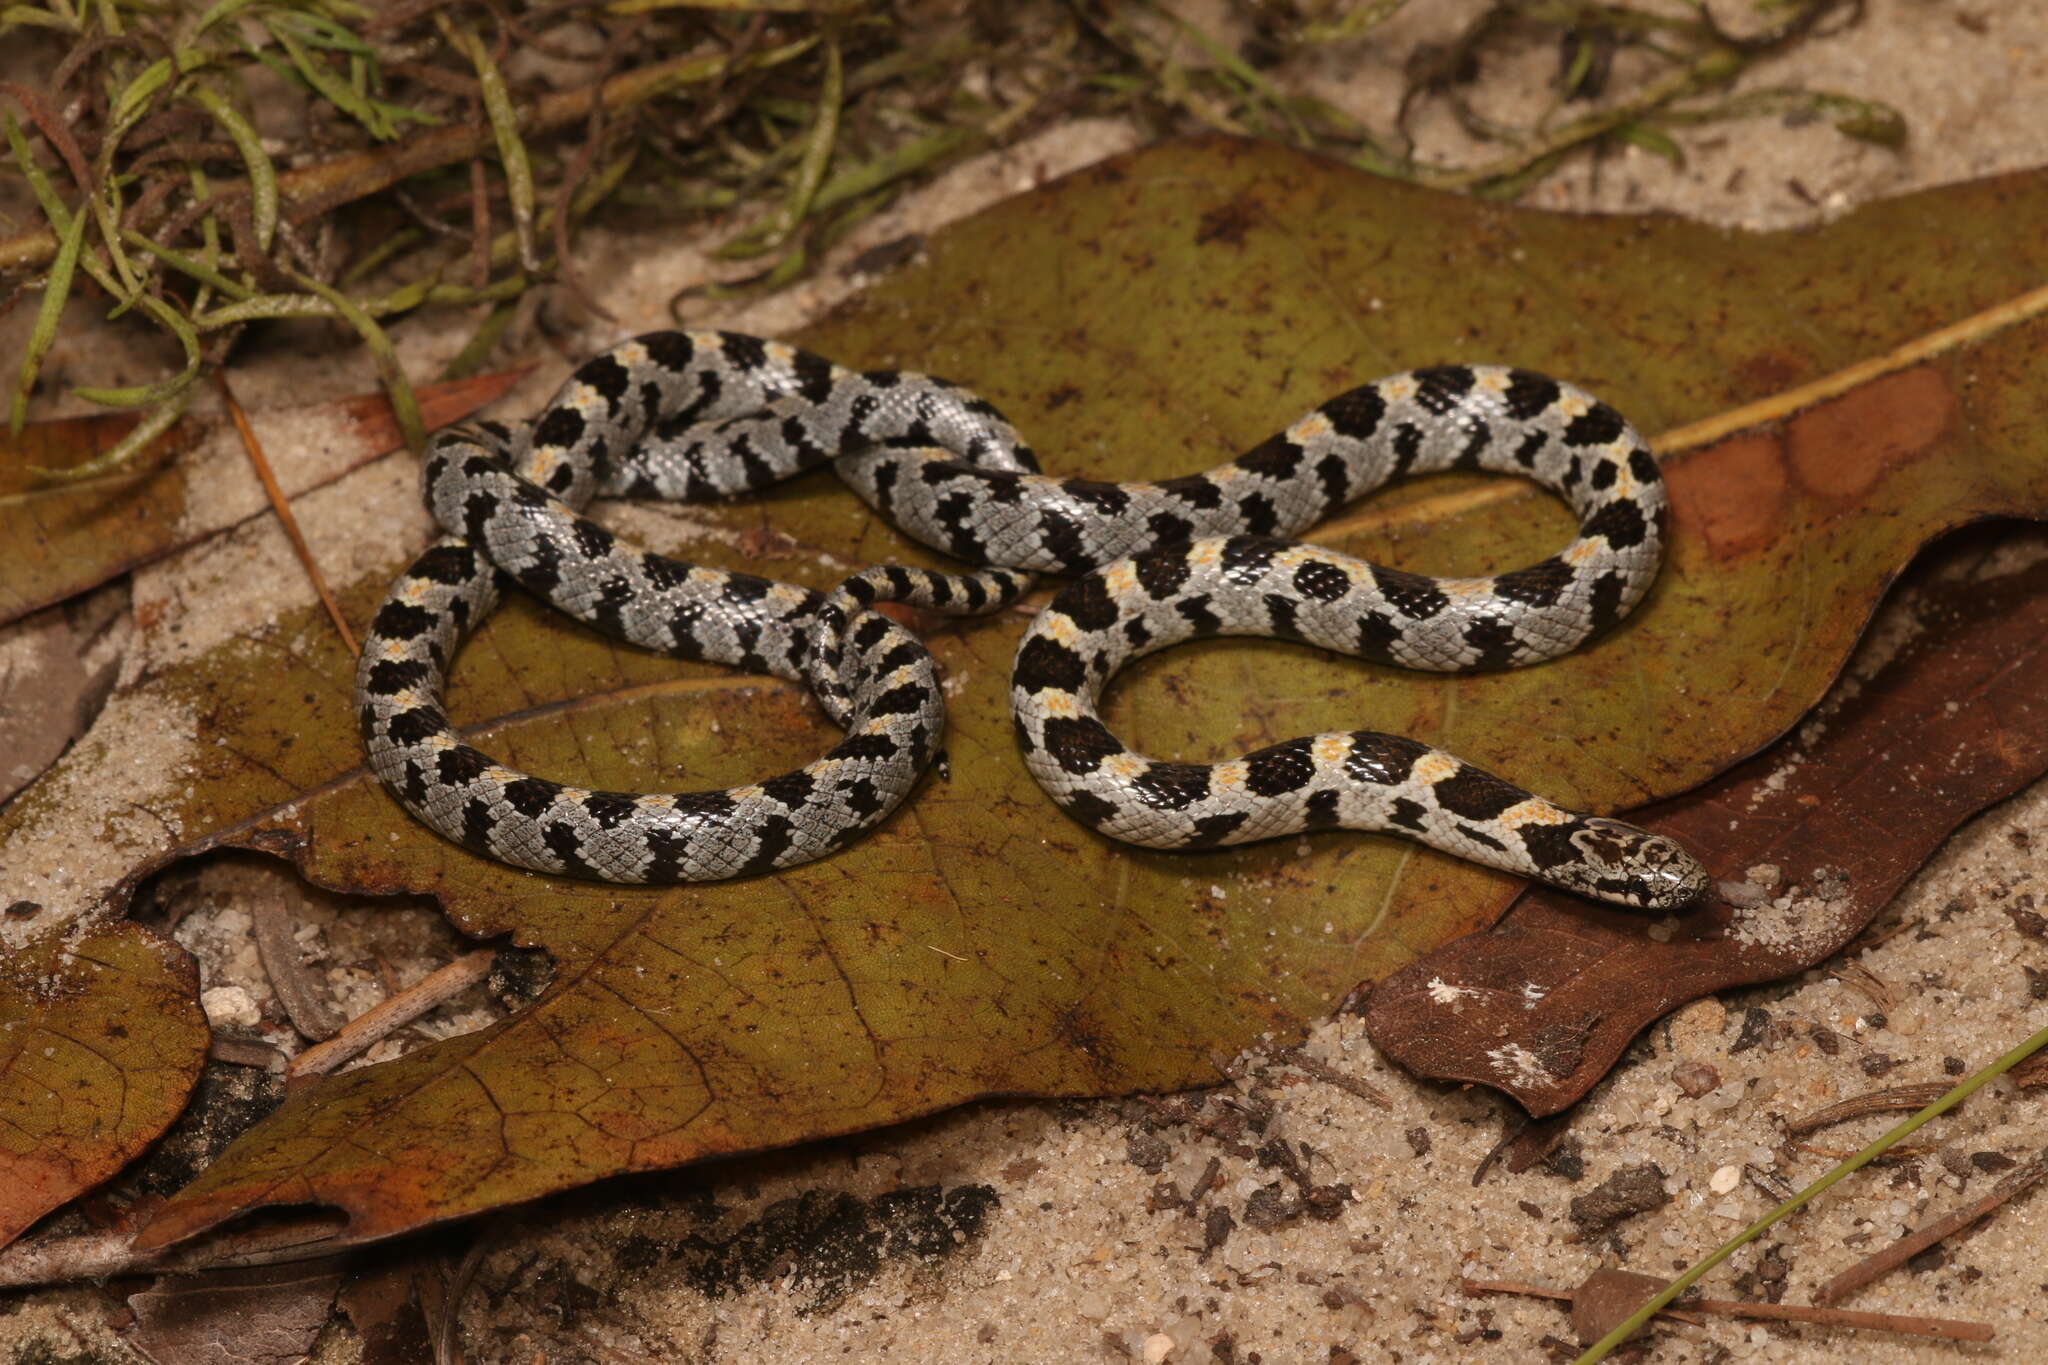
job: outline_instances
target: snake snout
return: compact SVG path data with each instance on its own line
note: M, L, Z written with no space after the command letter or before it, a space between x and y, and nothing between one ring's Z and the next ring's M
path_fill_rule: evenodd
M1665 912L1683 912L1697 908L1705 899L1711 881L1704 867L1677 842L1661 835L1648 835L1640 852L1646 866L1643 879L1646 893L1644 899L1645 908Z
M1676 840L1615 820L1592 816L1572 842L1586 861L1578 873L1585 885L1573 887L1602 900L1660 914L1683 913L1702 903L1711 882L1704 868Z

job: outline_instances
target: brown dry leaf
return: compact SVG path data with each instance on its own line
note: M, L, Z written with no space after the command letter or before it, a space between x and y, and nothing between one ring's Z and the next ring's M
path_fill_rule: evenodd
M2048 514L2040 396L2048 391L2048 325L2023 308L1914 348L1926 330L1991 307L2048 273L2048 243L2019 226L2048 213L2048 177L2014 177L1877 206L1817 232L1747 240L1666 219L1572 218L1500 209L1379 182L1265 145L1205 141L1165 145L1097 167L935 235L924 258L807 337L844 363L925 367L983 388L1030 431L1054 469L1128 479L1186 472L1252 443L1348 385L1408 365L1483 357L1534 365L1595 385L1651 431L1686 425L1876 355L1860 380L1746 411L1743 438L1673 460L1673 562L1644 610L1598 647L1537 670L1475 678L1418 677L1268 642L1218 641L1145 660L1111 706L1118 732L1154 754L1210 756L1325 728L1369 724L1441 743L1572 803L1608 810L1683 789L1771 740L1822 694L1888 581L1930 535L1990 513ZM120 901L166 860L225 845L269 849L336 889L432 891L464 930L548 948L560 965L551 993L504 1024L300 1090L168 1206L144 1240L163 1244L262 1206L317 1202L346 1212L348 1240L381 1236L592 1179L884 1123L991 1093L1096 1094L1196 1085L1263 1031L1289 1035L1353 987L1495 917L1514 885L1498 875L1389 839L1338 834L1189 856L1139 852L1096 838L1057 815L1022 769L1006 713L1015 617L951 628L932 639L951 689L953 780L931 783L887 826L843 855L778 876L712 887L630 888L565 882L493 866L438 840L407 819L359 767L347 656L311 612L153 670L108 707L108 749L160 714L203 718L210 739L149 806L169 833L122 823ZM794 688L627 652L519 601L494 616L457 667L450 714L487 748L543 773L631 790L746 781L824 748L827 731ZM863 562L930 560L866 514L829 478L814 476L745 503L633 514L635 532L687 557L825 586ZM1500 570L1533 561L1570 538L1564 512L1513 482L1446 479L1379 497L1330 522L1314 538L1425 572ZM106 791L120 758L84 743L0 819L0 849L61 827L60 794ZM1930 222L1984 223L1984 245L1963 270ZM381 574L347 596L365 618L388 581Z
M1640 1028L1673 1008L1717 989L1778 978L1822 961L1853 939L1960 822L2039 777L2048 760L2048 562L1986 581L1936 582L1916 588L1917 632L1866 679L1846 687L1798 733L1694 792L1640 814L1641 823L1678 838L1727 878L1743 881L1746 869L1767 864L1782 871L1783 884L1738 886L1733 899L1664 925L1603 911L1544 887L1526 893L1497 927L1439 948L1379 984L1364 1009L1371 1038L1389 1057L1421 1076L1495 1085L1540 1117L1564 1109L1600 1079Z
M1570 1319L1573 1330L1582 1344L1589 1345L1605 1337L1664 1287L1665 1282L1653 1276L1615 1268L1602 1268L1591 1273L1571 1296ZM1650 1329L1646 1323L1635 1335Z
M137 1320L126 1334L129 1343L157 1365L300 1365L326 1324L345 1271L339 1258L318 1261L161 1279L151 1289L129 1295L127 1301Z
M61 925L0 954L0 1246L12 1240L39 1217L118 1172L177 1117L204 1060L209 1032L197 1004L198 972L184 951L134 924ZM15 924L34 920L35 908L19 902L4 913Z
M80 658L78 642L61 608L51 608L0 626L0 802L7 799L52 763L76 735L82 722L89 678Z
M135 425L133 416L99 416L32 423L16 438L0 434L0 541L9 551L0 565L0 624L60 601L216 533L266 506L231 427L186 416L118 473L76 483L43 484L31 469L79 465L111 446ZM295 497L399 448L403 440L384 396L371 394L316 405L251 414L287 496ZM430 428L459 420L499 397L527 371L520 369L424 387L417 391L423 419Z
M362 1341L362 1365L424 1365L435 1358L431 1322L437 1313L446 1313L443 1293L447 1271L430 1253L415 1246L359 1267L340 1291L339 1302Z

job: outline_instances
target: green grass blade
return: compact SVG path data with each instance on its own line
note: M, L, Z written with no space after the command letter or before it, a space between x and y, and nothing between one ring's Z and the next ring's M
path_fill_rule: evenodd
M47 278L31 337L22 359L19 377L10 410L10 431L18 436L25 422L27 400L43 359L54 340L63 309L69 295L88 217L82 210L73 215L61 238L58 253Z
M275 169L255 131L226 98L211 86L202 82L193 87L193 97L220 124L240 153L248 170L251 189L252 221L259 249L268 253L274 238L279 208L279 192Z

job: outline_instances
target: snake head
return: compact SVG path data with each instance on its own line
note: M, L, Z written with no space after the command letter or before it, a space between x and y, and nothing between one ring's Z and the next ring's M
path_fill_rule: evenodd
M1711 880L1704 868L1676 841L1622 822L1600 817L1586 817L1569 840L1581 857L1574 863L1550 870L1557 884L1601 901L1662 914L1682 912L1695 908L1704 900Z

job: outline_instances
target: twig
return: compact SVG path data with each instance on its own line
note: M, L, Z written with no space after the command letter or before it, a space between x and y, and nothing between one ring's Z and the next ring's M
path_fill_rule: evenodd
M1369 1083L1310 1056L1300 1046L1280 1049L1274 1055L1276 1059L1293 1066L1314 1078L1334 1086L1382 1108L1392 1109L1392 1102L1388 1096Z
M1756 1319L1805 1322L1817 1325L1861 1328L1941 1339L1979 1342L1993 1340L1996 1330L1987 1324L1933 1317L1855 1311L1803 1305L1703 1299L1681 1301L1688 1310Z
M21 1240L0 1251L0 1290L107 1279L128 1275L193 1272L301 1261L332 1255L336 1221L326 1214L312 1214L263 1227L247 1227L192 1244L137 1252L132 1245L137 1229L131 1224L70 1236L42 1236Z
M2010 1173L1981 1199L1921 1227L1837 1275L1812 1296L1816 1305L1832 1302L1878 1278L1944 1238L1983 1217L2048 1175L2048 1150Z
M1669 1307L1660 1310L1660 1315L1698 1323L1697 1313L1712 1313L1758 1320L1797 1321L1816 1325L1870 1329L1946 1340L1985 1341L1993 1340L1996 1330L1987 1324L1922 1316L1852 1311L1815 1306L1715 1299L1684 1299L1681 1310ZM1550 1287L1521 1282L1463 1279L1462 1287L1466 1293L1513 1293L1576 1302L1576 1295ZM1651 1277L1644 1277L1646 1289L1658 1282Z
M360 655L359 647L307 544L289 504L277 482L245 412L233 394L225 372L216 370L214 379L254 469L284 530L343 642L352 655Z
M1947 1082L1932 1082L1888 1088L1859 1095L1804 1117L1787 1121L1785 1131L1788 1136L1800 1136L1840 1122L1874 1113L1917 1110L1939 1098L1950 1088Z
M494 950L478 949L450 963L344 1025L333 1037L298 1054L287 1070L286 1087L302 1084L337 1068L398 1029L409 1024L486 977L495 956Z
M216 1034L211 1039L208 1050L208 1058L231 1065L250 1067L270 1071L282 1070L287 1060L283 1052L269 1044L250 1039L238 1038Z

